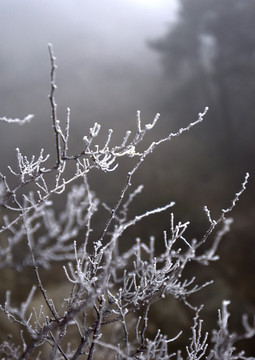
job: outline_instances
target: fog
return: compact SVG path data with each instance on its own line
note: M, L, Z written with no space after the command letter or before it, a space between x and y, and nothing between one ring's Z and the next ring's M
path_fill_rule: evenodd
M16 163L16 147L20 148L23 154L38 154L42 147L47 152L54 152L54 137L52 132L50 106L48 97L50 90L50 61L48 49L48 43L52 44L57 63L56 80L57 87L56 96L58 118L63 125L66 120L66 110L68 106L71 110L71 152L81 151L83 136L88 134L89 127L98 121L102 126L102 136L106 134L108 128L114 128L114 138L117 142L127 129L134 129L136 125L136 111L141 110L143 123L151 122L159 109L159 100L163 95L162 81L164 76L157 52L150 48L148 42L162 36L176 20L178 8L176 1L166 1L146 2L130 0L88 1L11 1L0 2L1 37L0 42L0 102L1 116L23 118L28 114L34 114L33 122L22 127L2 124L1 133L1 151L9 154L1 159L1 171L8 174L7 165ZM162 114L163 122L170 118ZM165 131L171 132L171 123Z
M50 91L50 64L48 43L52 43L57 65L56 81L57 85L56 97L58 117L65 124L67 107L71 108L71 152L79 151L82 145L82 139L94 122L102 124L102 136L106 135L108 127L114 129L114 141L136 125L136 111L141 110L143 123L151 122L157 112L162 114L155 134L149 138L157 139L196 120L198 113L209 105L210 111L203 124L189 134L177 139L154 154L136 177L135 182L145 184L144 195L136 205L136 213L164 205L170 201L176 201L175 212L178 220L195 222L189 236L200 238L209 225L203 209L206 204L212 211L212 218L218 218L221 209L230 205L235 193L240 190L246 171L251 171L251 179L247 191L233 213L234 221L233 230L219 249L223 261L214 270L220 280L212 301L216 309L223 296L235 295L234 305L239 312L241 304L247 312L254 311L254 228L255 212L254 159L255 145L254 141L255 85L254 50L255 40L254 31L255 1L226 0L214 3L207 0L180 0L181 6L177 0L146 1L124 0L21 0L0 0L0 116L24 118L27 114L34 114L34 119L23 127L1 123L0 142L1 157L0 172L7 173L7 165L16 161L15 147L19 147L24 154L38 153L42 147L50 152L54 151L54 137L52 133L48 95ZM109 187L104 200L115 202L124 174L120 172L118 176L112 175L93 178L93 186L101 195L107 182ZM169 224L169 214L140 223L132 237L139 236L160 235Z
M57 63L56 80L57 87L56 96L58 118L63 125L66 120L66 110L68 106L71 110L71 154L80 151L83 145L82 138L88 134L89 129L96 121L102 125L101 133L104 137L110 127L114 129L113 141L118 142L127 129L136 129L136 110L141 110L143 123L151 122L161 106L160 101L164 94L162 83L164 76L158 53L149 46L149 42L162 36L177 19L178 6L175 1L160 1L152 2L111 0L107 1L27 1L1 1L0 6L1 35L0 94L1 116L24 118L28 114L35 114L31 123L21 127L2 124L1 133L1 150L9 154L1 160L1 171L8 174L7 165L16 163L16 147L20 148L24 155L38 154L42 147L47 152L54 153L54 137L52 131L50 105L48 97L50 90L50 61L48 49L48 43L52 44ZM168 123L165 130L159 124L158 129L163 133L172 131L170 117L166 112L162 117L161 124ZM151 182L151 174L144 169L140 174L142 182ZM93 183L100 189L102 180L98 177ZM181 125L186 124L192 119L185 119ZM108 193L108 201L115 185ZM154 134L153 138L159 138L160 134ZM155 182L159 176L154 173ZM165 203L162 198L158 203Z
M146 41L158 37L175 18L176 8L173 1L169 2L165 1L153 6L133 1L45 1L7 1L0 2L0 17L1 25L0 52L0 94L1 116L22 117L29 113L35 114L34 122L41 125L40 131L49 126L49 106L47 97L49 93L49 74L50 66L47 46L50 41L53 45L58 67L56 80L58 87L56 97L58 104L59 118L65 120L66 106L71 107L73 127L79 127L81 123L85 127L95 121L102 122L108 127L108 121L123 122L129 119L134 122L136 110L141 109L152 118L159 109L151 109L150 103L155 94L154 83L161 75L158 55L147 46ZM29 130L15 129L14 132L18 131L15 141L22 140ZM29 141L33 142L33 134Z

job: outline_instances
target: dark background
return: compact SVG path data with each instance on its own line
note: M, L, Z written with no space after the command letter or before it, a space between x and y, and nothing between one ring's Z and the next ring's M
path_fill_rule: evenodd
M215 219L219 216L222 208L228 207L235 194L241 187L246 171L250 172L250 180L246 191L232 214L234 221L231 232L224 239L219 250L221 260L206 271L202 268L190 269L197 272L200 280L216 278L215 283L210 289L204 290L194 302L206 303L206 309L203 314L208 321L208 328L216 326L217 310L224 298L232 300L233 326L239 326L242 313L254 314L255 302L254 271L255 246L254 230L255 208L254 202L255 100L255 33L254 28L255 0L216 0L140 1L101 0L97 1L25 1L1 0L0 8L0 116L18 117L22 118L31 113L36 115L31 124L22 127L1 123L0 144L1 154L0 172L7 173L7 164L15 163L15 148L19 147L24 154L38 154L42 147L51 152L54 148L54 139L50 123L49 90L49 59L47 47L48 42L52 42L57 60L57 89L58 116L61 121L65 121L67 107L71 108L71 131L72 153L78 151L82 145L82 136L87 134L90 126L96 121L102 125L102 136L111 126L115 132L115 139L119 139L127 129L135 129L136 110L141 109L143 123L151 122L158 111L162 115L150 139L158 139L196 120L198 112L209 106L210 110L203 123L170 143L164 145L149 158L135 177L135 183L145 185L144 194L138 197L132 211L137 214L174 200L176 204L174 211L178 221L192 221L187 236L201 238L208 225L202 206L207 205ZM182 309L174 319L176 304L170 300L161 307L164 311L151 314L156 328L162 325L163 331L175 336L179 327L190 326L190 316L186 309ZM91 187L97 191L100 197L110 205L114 204L125 178L124 168L117 176L91 176ZM168 228L170 217L168 213L143 221L125 236L132 241L137 235L145 239L152 235L157 236L160 249L163 230ZM255 356L253 347L247 350Z

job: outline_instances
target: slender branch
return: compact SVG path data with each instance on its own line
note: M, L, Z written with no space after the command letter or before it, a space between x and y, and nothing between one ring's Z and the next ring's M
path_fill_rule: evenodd
M53 305L52 301L48 298L47 293L42 284L42 283L36 262L33 249L32 240L32 234L30 230L30 226L31 226L28 221L26 215L24 215L23 218L27 236L28 245L32 259L32 261L36 276L39 288L48 307L53 316L56 321L59 321L59 317L55 310L55 308Z
M52 116L51 114L52 119L53 127L55 134L56 143L57 159L56 167L58 168L59 165L61 161L61 153L60 134L59 121L57 118L57 105L55 101L55 91L57 87L55 81L55 77L56 67L57 69L55 62L56 59L53 52L52 44L49 43L48 46L50 57L51 65L50 80L51 88L49 97L51 108Z

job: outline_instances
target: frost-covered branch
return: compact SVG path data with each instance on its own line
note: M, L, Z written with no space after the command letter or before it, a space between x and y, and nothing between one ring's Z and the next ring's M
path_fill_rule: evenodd
M28 115L24 118L23 119L15 118L0 117L0 121L5 122L9 124L14 124L12 123L22 125L27 122L30 122L31 120L34 116L33 114L30 114Z
M46 359L54 360L99 359L104 358L124 360L139 359L144 360L183 359L183 351L172 352L171 344L185 335L178 331L171 339L159 329L151 333L150 326L151 305L156 304L163 298L172 297L181 302L192 312L190 339L186 339L186 360L220 360L248 359L243 352L236 352L235 345L239 340L253 338L255 334L255 324L249 322L247 317L243 317L244 335L229 332L227 302L223 302L222 309L219 313L219 330L213 332L212 347L209 341L211 335L202 331L201 304L193 304L191 295L203 289L212 282L198 283L195 274L188 272L188 264L198 263L202 266L219 259L217 252L221 240L230 229L232 219L225 217L231 212L246 188L249 175L247 173L241 188L227 209L223 209L217 220L213 219L209 210L205 206L205 212L209 222L209 228L200 240L190 239L186 231L193 224L176 220L173 213L169 215L171 225L156 238L152 236L148 240L129 238L124 245L124 234L131 226L135 226L146 218L172 209L174 202L167 200L165 204L158 204L155 208L130 217L129 207L142 192L143 186L132 188L134 177L146 158L162 144L190 130L202 121L209 108L198 114L197 120L185 127L142 148L143 141L147 133L153 129L160 119L158 113L151 123L143 124L138 110L136 121L137 125L134 134L128 130L117 145L111 145L114 132L111 128L102 144L96 143L102 126L96 122L83 137L83 148L77 153L71 154L69 149L71 116L68 108L64 126L57 117L56 88L56 61L51 44L49 44L51 69L50 74L50 96L51 117L55 140L55 164L51 164L51 156L42 150L38 155L25 155L17 148L17 166L9 166L9 175L0 174L1 233L0 252L0 270L9 268L23 274L28 267L33 273L35 280L24 302L18 306L8 290L0 309L8 320L20 329L20 339L6 338L0 345L0 354L3 359ZM134 158L118 197L113 206L101 202L89 185L89 173L93 168L105 173L115 171L123 158ZM58 290L58 296L50 296L47 281L53 273L60 277L65 290ZM2 122L21 124L31 119L30 114L24 120L0 118ZM210 248L203 249L210 236ZM58 207L55 202L59 197L63 201ZM101 221L101 211L104 211L104 222ZM16 179L16 185L9 185Z

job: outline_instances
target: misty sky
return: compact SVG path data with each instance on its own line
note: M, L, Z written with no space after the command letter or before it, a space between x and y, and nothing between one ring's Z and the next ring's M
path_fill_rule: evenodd
M49 72L49 59L47 45L50 41L53 45L58 65L57 75L59 115L64 116L66 107L70 106L76 121L84 121L85 115L93 121L101 121L102 115L106 119L123 114L123 119L132 115L139 109L146 111L151 99L155 82L162 74L158 57L147 45L148 40L155 39L163 35L175 17L176 11L176 0L157 0L153 1L137 0L43 0L0 0L0 22L1 26L0 47L0 100L1 116L23 117L30 113L35 113L35 121L41 121L41 117L48 117Z

